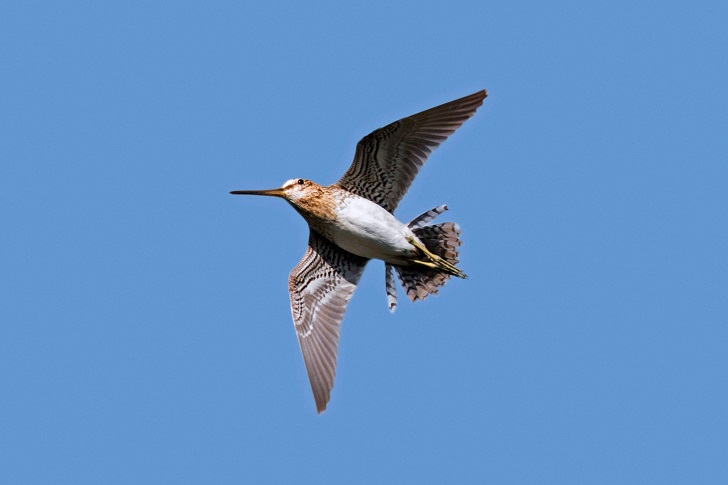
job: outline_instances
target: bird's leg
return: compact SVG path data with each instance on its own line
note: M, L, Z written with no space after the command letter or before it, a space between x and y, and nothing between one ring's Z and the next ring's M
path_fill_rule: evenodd
M429 261L421 260L413 260L414 263L433 269L440 270L452 275L462 278L467 278L467 275L452 264L446 260L428 250L419 240L413 237L406 236L407 241L422 253Z
M441 270L441 269L438 265L434 263L429 261L417 260L413 260L414 263L418 265L426 267L430 269L437 270Z

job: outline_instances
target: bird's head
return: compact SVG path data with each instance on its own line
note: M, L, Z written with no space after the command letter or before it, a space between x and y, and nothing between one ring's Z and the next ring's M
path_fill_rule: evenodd
M279 188L264 190L245 190L231 191L230 193L236 195L254 195L271 196L283 198L295 206L305 199L319 194L321 190L321 186L309 180L299 178L297 179L291 179L287 181Z

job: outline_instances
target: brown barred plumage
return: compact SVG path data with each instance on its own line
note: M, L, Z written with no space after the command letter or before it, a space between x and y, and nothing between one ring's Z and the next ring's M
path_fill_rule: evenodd
M351 254L340 249L315 232L311 230L307 252L289 276L289 288L292 316L319 414L325 409L333 386L337 358L340 324L345 312L346 306L354 291L368 260Z
M435 107L397 121L375 131L363 138L357 145L354 160L351 166L337 184L344 189L373 201L393 213L419 171L433 150L475 113L482 104L487 94L483 90L470 95Z
M278 189L250 191L232 191L233 194L264 195L284 198L306 219L310 229L308 248L303 258L289 275L289 289L292 315L318 412L325 410L334 383L341 321L366 264L370 258L384 259L388 307L392 312L398 304L393 272L397 273L409 299L415 301L436 293L451 275L466 277L456 266L460 231L455 223L428 225L436 216L447 210L447 206L438 206L416 218L407 226L395 219L392 214L431 152L473 115L487 95L484 90L402 119L372 132L358 143L352 165L339 181L329 186L322 186L305 179L291 179Z

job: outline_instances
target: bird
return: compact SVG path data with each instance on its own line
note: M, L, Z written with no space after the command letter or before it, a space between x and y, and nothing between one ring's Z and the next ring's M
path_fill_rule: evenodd
M430 224L433 219L448 209L446 205L440 205L422 214L406 224L394 217L395 210L430 154L476 112L488 94L482 90L401 119L374 131L358 141L352 165L336 183L326 186L301 178L288 179L281 187L267 190L234 190L230 194L279 197L287 201L306 221L309 227L308 247L301 261L293 268L288 281L292 317L312 390L318 414L326 409L334 384L341 324L346 309L368 261L373 259L384 260L387 304L391 313L397 306L396 274L409 299L414 302L436 293L451 276L466 278L466 274L457 268L461 231L457 223Z

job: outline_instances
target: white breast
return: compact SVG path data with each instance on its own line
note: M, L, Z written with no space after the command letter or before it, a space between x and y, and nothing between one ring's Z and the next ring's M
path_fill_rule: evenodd
M382 207L367 199L356 196L346 197L341 205L336 208L336 219L331 229L331 235L334 243L343 249L357 255L368 258L379 259L395 264L404 264L414 253L414 247L407 241L406 236L413 237L412 231Z

